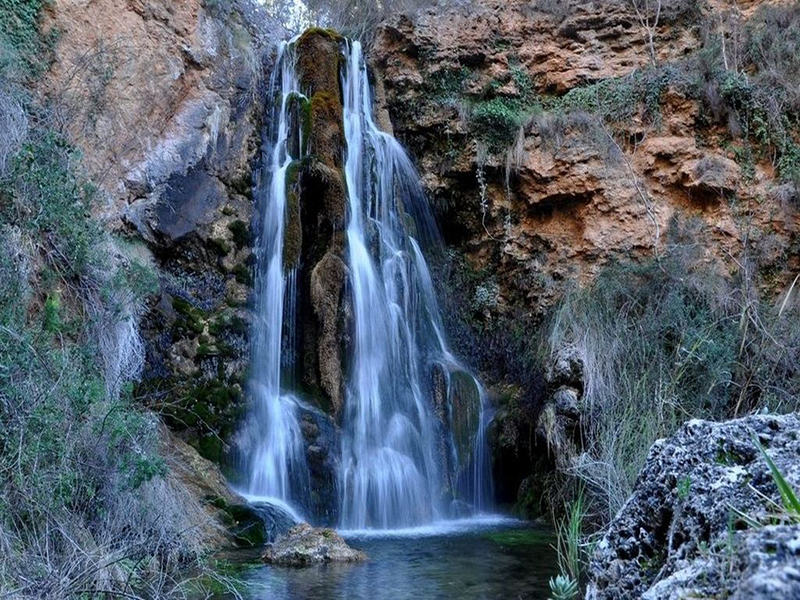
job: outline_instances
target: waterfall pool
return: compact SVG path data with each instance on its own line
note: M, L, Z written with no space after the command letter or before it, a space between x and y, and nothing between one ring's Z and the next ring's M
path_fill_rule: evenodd
M242 551L229 559L240 564L238 577L245 581L241 595L248 600L542 600L549 596L548 579L557 573L557 562L554 549L555 537L551 530L543 526L501 517L486 517L467 520L446 522L413 529L378 532L342 532L350 545L367 553L370 560L360 564L329 564L301 569L281 568L258 564L257 554ZM214 600L226 600L232 596L220 595Z

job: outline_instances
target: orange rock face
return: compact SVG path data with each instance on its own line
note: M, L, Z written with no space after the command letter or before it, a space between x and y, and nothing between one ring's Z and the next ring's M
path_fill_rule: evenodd
M499 309L514 304L541 316L573 281L586 284L608 260L646 257L664 248L673 217L686 222L699 219L712 249L708 259L733 272L746 240L767 253L784 254L797 234L796 210L769 163L754 165L754 171L745 176L725 140L724 127L710 124L702 105L671 85L660 96L660 119L656 125L637 112L610 133L586 126L580 115L558 122L546 115L528 122L517 142L509 174L505 153L486 153L473 139L464 104L429 92L445 73L468 72L466 95L478 96L494 84L496 96L513 99L524 96L515 73L522 73L539 97L558 97L576 88L646 68L651 61L646 32L627 2L532 2L485 0L468 10L457 8L395 19L380 31L371 54L377 71L382 76L394 133L411 148L433 203L440 209L446 238L463 249L474 268L491 273L499 285ZM664 13L656 31L654 46L658 65L675 63L702 46L701 21L714 22L716 6L712 3L697 14L679 8ZM742 8L745 19L760 2Z
M106 191L118 209L148 192L173 174L183 172L201 160L208 149L228 129L235 118L233 100L243 87L255 87L262 76L260 53L266 33L247 21L238 8L224 15L210 12L200 0L169 2L150 0L60 0L48 5L44 26L59 31L54 63L42 85L42 91L55 108L56 118L83 152L83 164L94 182ZM241 155L239 169L245 170L248 156Z

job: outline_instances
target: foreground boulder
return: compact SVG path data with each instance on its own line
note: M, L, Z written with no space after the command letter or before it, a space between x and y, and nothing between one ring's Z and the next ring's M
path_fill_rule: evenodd
M288 533L282 536L273 544L268 546L262 558L267 563L280 566L295 567L301 567L330 562L359 562L367 560L367 556L362 552L349 547L343 538L334 530L325 528L314 528L305 522L290 529Z
M591 561L587 600L642 598L646 600L723 597L733 600L800 598L800 521L781 509L782 500L768 465L752 438L754 434L794 490L800 490L800 418L797 414L782 416L755 416L722 423L691 421L671 438L654 444L633 494L612 522Z

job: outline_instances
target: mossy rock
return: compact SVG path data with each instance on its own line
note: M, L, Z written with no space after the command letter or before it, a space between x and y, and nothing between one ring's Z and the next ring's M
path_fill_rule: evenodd
M297 121L297 125L302 133L302 146L299 150L299 153L292 154L303 156L306 152L311 133L311 100L302 94L296 93L291 93L287 99L287 109L289 114Z
M302 249L302 228L299 197L296 190L291 190L287 192L286 219L284 237L283 258L284 270L288 271L292 269L299 263Z
M176 296L172 298L172 306L178 316L176 327L177 333L187 332L199 335L203 333L205 329L206 316L205 312L195 307L188 301L182 298Z
M252 242L252 237L249 225L243 221L237 220L228 225L228 229L231 233L233 237L233 242L237 249L240 250L251 246Z
M225 256L229 254L231 249L227 242L223 239L219 238L213 238L208 240L208 245L217 255L221 256Z
M343 121L343 110L338 93L320 92L312 96L310 112L310 133L308 143L308 152L313 158L329 166L339 168L342 163L343 150L345 145Z
M313 27L309 27L300 37L297 44L299 44L311 37L318 36L326 38L337 43L344 41L344 38L341 34L334 30L329 28Z
M237 264L231 272L238 283L243 284L241 285L251 286L253 282L253 279L251 271L246 265L242 264Z
M480 426L481 400L480 391L474 377L467 372L458 370L450 373L448 394L451 411L451 421L453 437L458 460L459 467L464 468L469 462L473 453Z
M297 60L297 69L301 89L309 90L311 95L321 92L326 92L338 97L340 85L340 69L343 59L340 46L342 40L341 36L329 30L317 28L308 29L298 40L295 49Z
M517 499L514 505L514 512L523 519L537 519L545 514L546 505L545 500L546 488L544 484L544 478L542 474L533 474L525 478L520 485L517 495Z
M341 171L320 162L314 162L309 168L303 183L303 206L310 208L311 214L321 212L324 219L334 230L344 231L345 224L347 197L345 183ZM306 204L311 202L320 203L315 206Z

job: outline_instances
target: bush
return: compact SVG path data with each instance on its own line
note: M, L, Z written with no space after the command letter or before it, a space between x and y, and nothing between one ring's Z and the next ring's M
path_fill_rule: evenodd
M477 103L473 108L471 114L471 122L473 130L480 138L488 142L491 150L495 151L505 149L516 136L525 119L525 113L516 100L501 97L497 97L488 101Z
M169 473L159 452L159 421L131 403L131 382L140 375L144 356L138 325L148 298L157 286L156 274L125 241L111 236L91 216L99 193L81 174L79 152L62 137L46 129L30 115L47 112L26 96L23 85L47 66L50 37L41 35L36 27L42 1L0 0L0 122L6 125L0 145L0 595L17 598L162 597L182 594L178 582L182 569L196 566L205 546L196 526L206 515Z
M39 30L39 15L47 0L0 0L0 78L11 79L28 79L38 76L46 70L52 57L52 51L58 35L55 31L45 35Z

